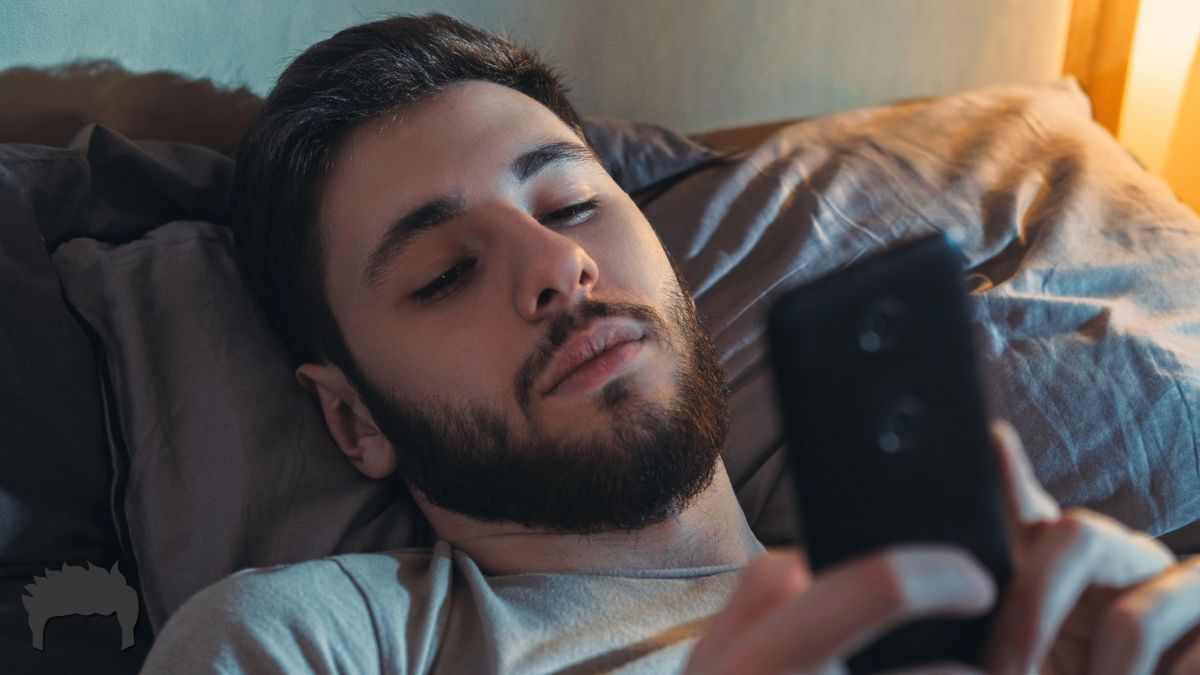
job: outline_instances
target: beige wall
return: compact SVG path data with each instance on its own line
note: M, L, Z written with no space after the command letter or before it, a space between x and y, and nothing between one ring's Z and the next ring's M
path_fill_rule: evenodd
M601 114L637 118L691 131L807 116L907 97L933 95L994 82L1051 80L1060 76L1070 7L1070 0L761 0L746 2L723 0L650 1L644 2L594 2L568 19L578 30L560 32L538 22L500 21L545 47L576 77L579 102L584 109Z
M74 95L76 108L100 103L128 117L180 105L151 90L137 98L106 81L83 86L59 83L68 93L37 89L57 85L40 77L45 69L77 60L108 60L108 66L135 73L160 72L210 80L219 88L243 87L262 95L289 60L309 44L351 24L399 11L443 11L540 47L569 74L579 106L587 113L652 121L687 132L818 114L851 107L1005 81L1044 81L1059 76L1071 0L509 0L401 0L0 0L0 70L23 66L14 82L19 93L7 95L0 80L0 127L5 123L4 110ZM81 109L63 127L87 116Z
M1200 49L1197 49L1191 67L1189 81L1180 111L1177 119L1175 131L1168 154L1164 176L1175 190L1182 200L1200 214Z

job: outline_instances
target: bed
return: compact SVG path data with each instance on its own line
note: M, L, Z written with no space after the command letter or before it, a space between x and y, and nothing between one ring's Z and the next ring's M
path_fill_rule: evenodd
M1064 504L1085 505L1164 538L1181 553L1200 549L1200 219L1093 121L1090 101L1073 78L1047 84L993 86L770 125L692 137L646 123L589 117L586 131L613 176L638 202L685 274L730 379L732 426L725 459L739 499L757 536L769 546L796 542L793 498L761 340L766 306L786 289L901 240L933 231L950 232L964 249L990 411L1021 431L1043 484ZM356 473L334 448L315 405L294 382L289 356L239 277L230 252L235 234L223 224L234 166L226 153L194 144L133 139L101 124L82 127L66 146L0 143L0 392L0 672L136 672L159 627L189 595L237 569L283 564L336 553L431 545L433 535L409 499ZM22 594L35 577L89 564L120 572L140 601L130 647L122 649L121 625L68 606L44 626L43 649L34 649Z

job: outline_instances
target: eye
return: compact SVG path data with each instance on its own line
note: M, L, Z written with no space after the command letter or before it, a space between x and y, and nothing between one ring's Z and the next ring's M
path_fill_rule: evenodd
M451 293L464 283L477 261L473 258L469 258L451 268L440 275L426 286L414 292L413 296L418 302L425 303L433 302Z
M600 205L599 198L595 197L573 204L541 216L538 220L543 223L560 223L570 226L578 225L588 220L598 209Z

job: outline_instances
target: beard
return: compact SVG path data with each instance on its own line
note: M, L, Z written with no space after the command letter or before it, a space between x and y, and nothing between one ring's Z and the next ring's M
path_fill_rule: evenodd
M676 267L676 285L668 295L669 324L650 307L628 303L582 302L577 315L559 314L550 322L546 342L532 363L523 368L515 383L516 397L527 420L534 375L580 326L595 317L629 317L647 326L647 340L682 356L674 378L675 396L667 404L644 400L623 375L604 383L597 402L611 417L611 431L578 438L551 437L530 424L529 438L517 438L502 413L479 401L457 406L413 402L380 390L353 364L344 370L398 456L398 468L393 478L420 492L431 504L485 522L510 522L531 528L582 534L639 529L674 517L711 484L728 433L728 391L712 337L699 320Z

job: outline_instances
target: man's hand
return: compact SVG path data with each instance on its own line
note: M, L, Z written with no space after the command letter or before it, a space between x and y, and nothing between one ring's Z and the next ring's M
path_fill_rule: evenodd
M995 588L987 571L965 552L945 547L913 546L888 550L834 567L813 580L800 553L768 553L748 568L727 606L716 616L692 654L687 671L693 674L844 673L841 661L896 625L933 614L964 616L983 614L994 602ZM975 672L964 668L947 666L944 670L923 668L918 672Z
M1014 580L1003 601L993 632L987 661L989 674L1040 672L1044 675L1148 675L1155 672L1177 675L1200 673L1200 559L1180 564L1162 543L1102 515L1083 509L1062 510L1037 482L1017 434L1008 424L998 423L993 433L1005 472L1007 504L1013 538Z
M1015 573L997 618L987 656L988 673L1036 673L1064 675L1147 674L1158 672L1179 675L1200 673L1200 559L1180 564L1162 544L1101 515L1081 509L1062 510L1038 484L1014 429L1000 422L993 433L1003 467ZM748 568L737 590L697 645L688 666L688 673L842 673L844 659L896 625L931 614L967 616L985 612L993 603L994 587L986 571L965 552L943 547L905 545L839 565L814 579L800 554L768 554ZM920 667L919 672L971 672L963 666Z

